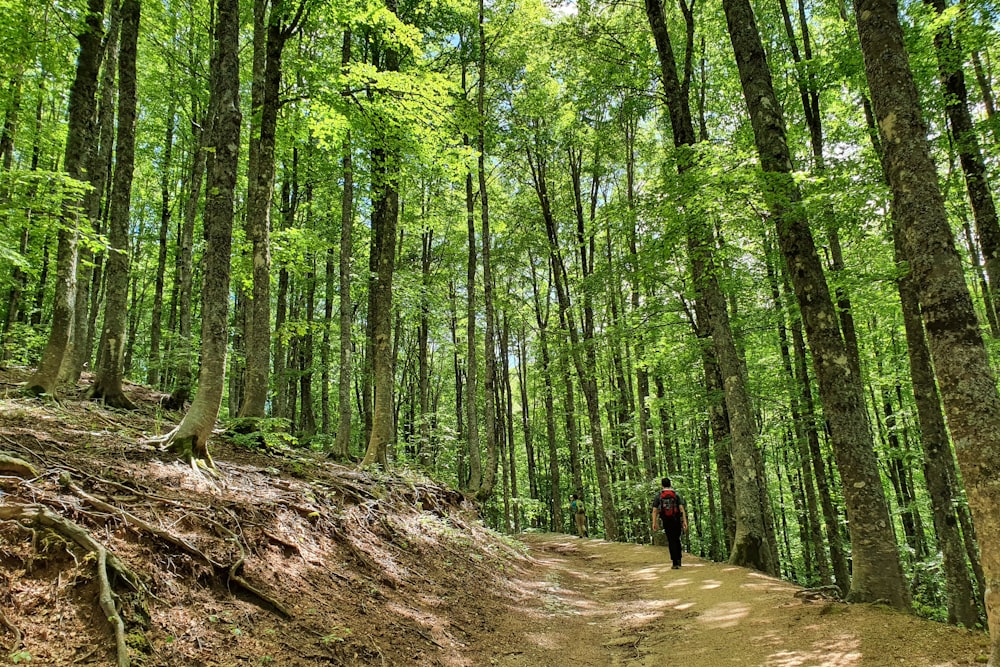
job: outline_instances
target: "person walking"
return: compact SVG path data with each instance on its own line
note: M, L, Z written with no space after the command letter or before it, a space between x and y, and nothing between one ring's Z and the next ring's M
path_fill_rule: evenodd
M586 522L586 513L583 501L574 494L570 494L570 510L574 518L577 535L581 538L587 537Z
M654 533L662 526L665 533L672 562L672 569L680 569L682 557L681 534L687 532L688 526L686 511L686 504L682 496L673 489L670 477L664 477L661 481L662 488L657 494L652 503L652 529Z

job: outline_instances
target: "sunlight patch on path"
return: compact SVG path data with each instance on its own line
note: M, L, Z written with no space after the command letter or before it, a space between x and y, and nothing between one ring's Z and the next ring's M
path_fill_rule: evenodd
M716 605L701 613L696 620L696 622L711 629L716 629L730 627L734 626L749 615L751 609L748 605L736 602L725 602Z
M860 641L855 637L846 634L835 638L814 643L814 650L788 651L780 651L770 656L764 664L768 667L852 667L860 664L862 657L860 649Z

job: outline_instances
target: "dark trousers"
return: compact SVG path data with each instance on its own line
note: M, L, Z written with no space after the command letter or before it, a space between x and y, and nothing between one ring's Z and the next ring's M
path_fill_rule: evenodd
M673 565L677 566L681 566L682 551L681 540L682 528L682 524L680 520L663 520L663 527L667 540L670 554Z

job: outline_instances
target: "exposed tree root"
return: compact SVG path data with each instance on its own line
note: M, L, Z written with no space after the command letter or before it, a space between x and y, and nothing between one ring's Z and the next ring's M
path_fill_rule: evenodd
M245 552L240 541L235 533L218 523L209 519L210 523L223 533L227 534L240 551L240 555L237 561L228 566L213 559L183 539L128 512L103 501L87 493L71 480L69 473L63 472L60 476L60 484L98 510L120 517L129 525L152 534L183 552L212 567L219 577L224 578L228 586L234 584L265 603L286 618L292 618L291 613L276 599L253 585L238 574L245 561Z
M23 638L20 629L10 622L7 618L2 609L0 609L0 624L10 632L14 637L14 641L9 650L15 650L21 647Z
M62 472L59 478L60 484L97 509L121 517L127 524L152 534L171 545L205 563L214 567L223 567L223 565L214 561L198 549L181 538L169 532L151 524L124 510L109 504L87 493L72 481L68 472Z
M80 526L56 514L44 506L36 504L28 505L0 505L0 520L16 520L50 529L96 555L97 559L97 573L99 588L99 603L106 617L114 630L116 643L117 667L130 667L130 660L125 637L124 623L117 609L109 577L109 569L131 585L135 586L136 578L125 566L86 530Z
M86 398L90 400L104 403L107 407L132 411L136 410L137 406L120 390L108 390L95 384L86 394Z
M38 473L34 467L29 463L21 459L0 452L0 472L5 473L12 473L20 477L28 479L38 477Z

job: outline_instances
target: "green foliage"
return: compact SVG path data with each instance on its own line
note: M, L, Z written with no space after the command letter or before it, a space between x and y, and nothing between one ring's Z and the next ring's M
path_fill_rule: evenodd
M299 446L299 441L289 433L290 423L287 419L279 418L235 418L227 421L227 433L234 445L253 450L262 450L272 453L288 452Z

